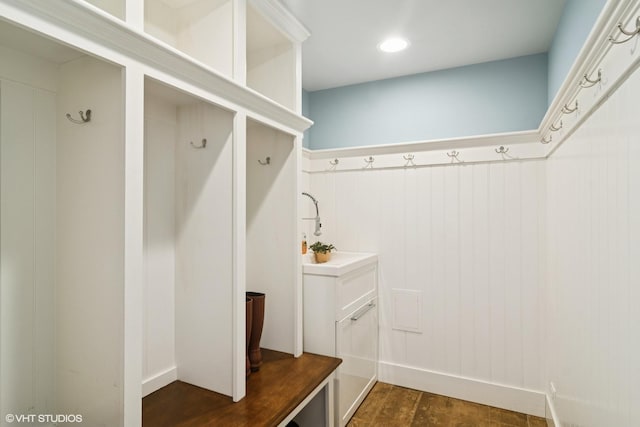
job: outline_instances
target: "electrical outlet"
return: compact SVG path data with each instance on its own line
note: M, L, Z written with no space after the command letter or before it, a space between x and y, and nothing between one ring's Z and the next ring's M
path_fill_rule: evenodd
M557 391L554 383L550 381L549 386L551 398L555 399L556 397Z

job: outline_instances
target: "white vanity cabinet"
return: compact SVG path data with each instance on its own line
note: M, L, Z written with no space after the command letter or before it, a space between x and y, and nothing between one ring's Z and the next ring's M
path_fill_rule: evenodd
M338 369L335 384L335 424L341 427L347 423L364 399L377 380L378 344L377 255L362 253L334 252L329 262L321 264L312 263L312 253L303 259L304 309L304 351L341 358L343 362Z

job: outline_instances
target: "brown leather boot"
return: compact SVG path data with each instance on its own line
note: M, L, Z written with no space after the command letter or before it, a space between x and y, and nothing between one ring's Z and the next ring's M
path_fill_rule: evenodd
M250 362L251 371L258 371L262 363L262 357L260 349L260 341L263 328L265 309L265 294L256 292L247 292L245 295L253 300L252 315L252 321L251 336L249 344L248 355Z

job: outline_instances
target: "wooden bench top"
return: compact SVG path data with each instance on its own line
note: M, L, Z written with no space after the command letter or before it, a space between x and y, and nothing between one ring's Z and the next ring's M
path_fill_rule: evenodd
M276 426L281 422L317 387L340 365L341 359L305 353L297 359L286 353L263 349L263 364L259 372L252 372L247 381L247 392L245 398L235 404L230 397L179 381L174 382L143 398L143 427L239 426L266 427Z

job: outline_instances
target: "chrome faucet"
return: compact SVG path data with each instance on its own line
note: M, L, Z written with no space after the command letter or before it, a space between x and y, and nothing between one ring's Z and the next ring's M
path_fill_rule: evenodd
M313 196L306 192L302 192L302 195L309 197L313 202L315 206L316 212L316 216L312 218L301 218L304 220L314 220L315 222L315 229L314 234L315 236L319 236L322 234L320 230L322 226L320 219L319 213L318 202Z

